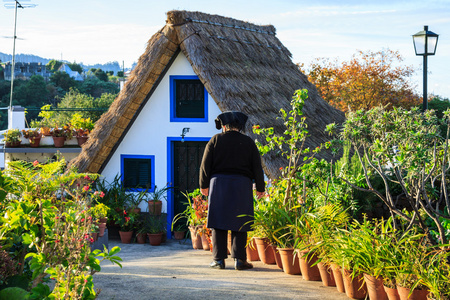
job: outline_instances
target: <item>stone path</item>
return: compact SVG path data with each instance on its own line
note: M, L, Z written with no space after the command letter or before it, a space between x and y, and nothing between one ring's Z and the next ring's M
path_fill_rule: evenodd
M127 299L131 300L152 299L293 299L324 300L350 300L345 294L339 293L335 287L324 287L321 282L304 281L300 275L287 275L275 265L264 265L261 261L253 262L254 266L253 270L235 271L231 257L226 260L226 270L209 269L208 265L212 259L209 251L192 249L191 240L183 241L170 240L160 246L151 246L147 244L122 244L118 241L110 240L109 247L120 246L122 250L119 255L123 260L123 268L112 265L108 262L102 263L102 271L94 275L94 281L96 289L102 289L98 300L110 300Z

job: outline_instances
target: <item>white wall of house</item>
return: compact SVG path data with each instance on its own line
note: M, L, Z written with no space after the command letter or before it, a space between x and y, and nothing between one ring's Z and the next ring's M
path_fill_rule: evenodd
M174 75L196 75L184 54L180 53L162 80L111 158L101 174L108 182L112 182L115 176L120 173L121 167L121 154L134 155L155 155L155 185L159 188L166 186L168 178L168 162L167 137L176 137L180 138L183 128L190 128L189 132L185 135L186 140L196 137L209 138L220 132L215 127L215 119L221 112L211 96L208 93L208 122L170 122L170 81L169 76ZM141 209L146 212L147 208L146 203L141 203ZM163 211L167 212L167 204L164 200L163 205Z

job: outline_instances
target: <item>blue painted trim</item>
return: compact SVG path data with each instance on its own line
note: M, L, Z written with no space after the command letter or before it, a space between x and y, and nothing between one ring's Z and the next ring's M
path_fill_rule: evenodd
M172 187L174 180L173 159L173 154L174 150L173 143L181 141L181 137L167 137L167 183L168 181ZM171 240L171 224L174 217L174 199L173 190L169 190L167 194L167 238ZM192 138L185 137L183 141L204 141L208 142L212 137L190 137Z
M120 155L121 169L121 181L123 185L124 177L124 159L128 158L143 159L149 159L151 162L151 188L147 191L150 192L154 192L155 188L155 156L153 155L133 155L122 154ZM140 192L145 190L146 189L138 188L130 188L132 189L127 189L127 191L132 192Z
M192 75L187 75L179 76L173 75L169 76L170 86L170 122L208 122L208 93L205 87L204 90L204 112L205 118L177 118L175 110L175 80L179 80L188 79L188 80L199 79L198 76Z

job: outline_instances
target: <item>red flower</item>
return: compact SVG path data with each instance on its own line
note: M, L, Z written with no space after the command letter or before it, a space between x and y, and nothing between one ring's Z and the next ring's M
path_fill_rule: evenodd
M102 191L101 190L100 196L102 199L105 195L106 194Z
M33 166L35 166L39 164L39 163L36 159L33 163Z
M125 217L125 221L128 222L129 222L130 218L131 217Z
M124 210L123 213L125 215L127 215L126 210Z
M87 174L84 178L84 179L89 180L91 179Z
M86 193L88 191L90 187L87 185L83 187L83 189Z

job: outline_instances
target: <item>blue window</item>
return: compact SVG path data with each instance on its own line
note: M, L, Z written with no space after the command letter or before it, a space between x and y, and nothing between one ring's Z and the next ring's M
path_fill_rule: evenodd
M151 192L155 191L154 190L155 158L153 155L121 155L121 177L123 186L126 190L131 191L142 191L147 189Z
M208 100L208 93L197 76L170 76L170 122L208 122L207 106Z

